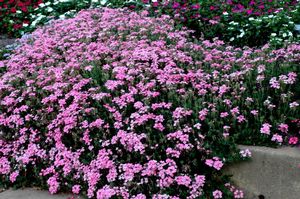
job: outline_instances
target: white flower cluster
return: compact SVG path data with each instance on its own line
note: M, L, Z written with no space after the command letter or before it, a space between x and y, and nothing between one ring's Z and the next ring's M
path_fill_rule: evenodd
M108 0L80 0L82 1L74 0L51 0L53 1L49 1L46 3L41 3L35 10L35 14L31 14L30 16L32 21L29 27L29 28L34 29L35 29L37 25L46 23L52 19L63 19L74 16L77 12L79 10L90 7L95 7L110 6L111 2ZM61 8L65 9L68 5L72 5L72 9L64 13L59 13L61 12L57 10L63 10L59 8ZM138 0L125 0L123 1L119 1L125 4L138 2ZM27 24L23 24L23 27L27 27L29 25ZM154 2L155 0L151 1ZM16 11L19 12L21 11Z
M295 35L293 35L293 31L295 24L290 16L284 14L284 13L279 12L268 15L264 16L250 17L249 16L248 21L244 21L240 22L232 21L228 23L227 32L235 36L231 36L229 40L232 42L238 39L243 39L247 35L260 34L264 34L265 29L274 28L275 31L269 35L271 43L275 44L279 44L285 41L289 41L293 39ZM261 35L264 36L266 35Z
M64 13L60 13L56 11L59 8L63 8L69 3L73 3L76 8L76 4L80 4L77 0L52 0L54 1L49 1L45 3L41 3L36 9L35 7L35 13L37 14L30 14L31 20L30 28L36 28L36 26L43 22L45 23L51 19L55 18L64 19L68 16L73 16L76 12L76 10L70 10ZM88 0L83 0L85 1L80 1L80 3L85 3L87 5L91 2ZM92 0L92 3L97 3L100 1L96 0ZM28 25L23 23L23 27L27 27ZM106 0L101 0L100 3L104 1L108 1Z

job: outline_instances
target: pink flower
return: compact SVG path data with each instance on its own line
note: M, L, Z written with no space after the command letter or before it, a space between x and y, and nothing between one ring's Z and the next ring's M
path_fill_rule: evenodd
M290 137L289 140L289 144L292 145L296 145L298 142L298 138L296 137Z
M241 190L235 190L234 193L234 197L235 199L239 199L244 198L244 192Z
M287 133L288 131L288 125L286 124L281 123L278 128L278 130L279 130L284 133Z
M254 9L249 9L247 11L246 9L246 13L249 15L252 14L253 10Z
M213 167L217 170L220 170L224 164L223 163L222 161L218 160L217 159L214 163Z
M175 178L175 182L176 181L178 185L183 185L187 187L189 187L189 186L191 182L191 181L190 177L185 175L186 176L178 176Z
M147 199L147 197L143 194L139 194L137 195L132 197L132 199Z
M197 175L195 178L195 184L199 187L203 187L205 183L205 176L203 175Z
M205 120L206 117L208 113L208 109L204 108L206 109L201 110L199 113L199 118L201 121Z
M200 7L200 4L193 4L191 7L191 8L196 10L200 9L201 5Z
M270 82L271 88L280 89L280 84L276 79L276 77L272 77L274 78L271 78Z
M215 190L213 193L213 195L214 199L217 199L222 198L222 192L219 190Z
M273 135L271 140L274 141L279 142L277 143L282 143L283 139L281 135L277 134L275 134Z
M229 114L226 112L222 112L220 115L221 118L227 117Z
M219 22L215 20L209 20L209 23L213 25L220 23ZM225 88L224 91L222 87L222 90L220 87L221 90L219 92L221 95L227 91Z
M152 6L154 7L158 7L159 3L157 2L152 2Z
M180 7L180 4L178 2L174 2L172 7L174 8L172 9L176 9Z
M272 126L268 123L264 123L261 128L260 131L262 134L266 134L269 135L270 133L270 129Z
M206 159L205 164L209 166L210 167L212 167L216 169L216 170L220 170L223 166L224 165L222 161L217 157L213 157L213 159Z
M246 121L246 119L243 115L239 115L237 118L239 123L242 123Z
M10 165L8 159L4 157L1 157L0 160L0 174L8 174L10 171Z
M19 175L19 171L14 171L14 172L10 174L10 180L12 183L16 181L16 180Z
M234 107L236 108L231 109L231 111L230 111L232 115L235 115L233 116L240 114L239 107Z
M80 185L74 185L72 188L72 192L75 194L79 194L81 189Z
M49 192L52 194L58 193L57 192L59 188L59 184L57 180L57 177L55 176L50 177L47 181L47 183L49 187Z
M257 110L254 110L250 111L251 114L255 116L259 115L258 114L258 111Z
M105 186L97 191L97 199L110 199L112 196L116 195L116 191L108 186L109 185L105 185Z

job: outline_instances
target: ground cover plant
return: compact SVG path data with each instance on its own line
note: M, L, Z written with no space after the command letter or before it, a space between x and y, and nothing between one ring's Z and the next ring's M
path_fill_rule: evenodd
M243 198L243 192L232 185L228 176L222 174L223 166L252 156L248 150L237 150L236 143L249 144L276 145L286 143L293 145L299 145L299 101L300 95L299 78L300 44L291 44L274 51L268 44L259 49L228 46L218 39L212 41L191 39L192 31L183 28L179 30L175 28L174 21L165 15L157 18L147 17L147 10L138 14L127 9L111 9L105 8L82 11L74 18L54 21L47 26L38 29L29 36L19 41L19 46L7 59L0 62L0 129L1 133L0 146L0 183L2 187L31 185L48 188L50 192L67 191L97 199L114 198Z

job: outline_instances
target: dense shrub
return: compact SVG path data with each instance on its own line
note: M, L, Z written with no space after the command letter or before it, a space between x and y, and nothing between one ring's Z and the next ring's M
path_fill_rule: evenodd
M8 60L0 62L1 73L0 84L0 128L2 135L0 142L0 182L2 186L11 186L36 185L49 188L50 193L55 193L60 190L102 199L114 196L124 198L243 198L243 193L231 185L227 176L222 175L222 168L230 163L251 156L249 151L239 151L236 147L235 142L272 145L288 142L297 145L299 134L299 77L300 45L292 44L283 49L273 50L267 45L260 49L227 47L221 40L207 41L193 41L188 38L191 32L185 29L180 30L174 29L174 22L167 16L156 18L146 17L147 12L137 13L119 9L94 9L80 12L76 18L54 21L48 26L38 29L29 37L21 39L19 47Z

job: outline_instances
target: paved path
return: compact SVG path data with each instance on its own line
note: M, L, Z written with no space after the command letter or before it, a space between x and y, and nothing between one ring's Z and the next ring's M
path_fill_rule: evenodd
M10 45L14 43L15 39L9 38L5 37L7 36L0 35L0 48L2 48L6 46L6 45Z
M72 197L72 195L62 194L56 195L52 195L47 191L38 190L30 188L24 188L26 189L12 190L8 190L1 193L0 194L0 199L71 199ZM75 196L72 198L77 199L83 199Z
M227 174L233 174L232 180L243 189L244 189L247 194L247 199L256 199L260 198L265 199L300 199L300 150L297 146L293 148L289 147L284 147L276 149L266 147L248 146L241 146L242 149L249 148L252 153L252 160L233 165L227 169Z

